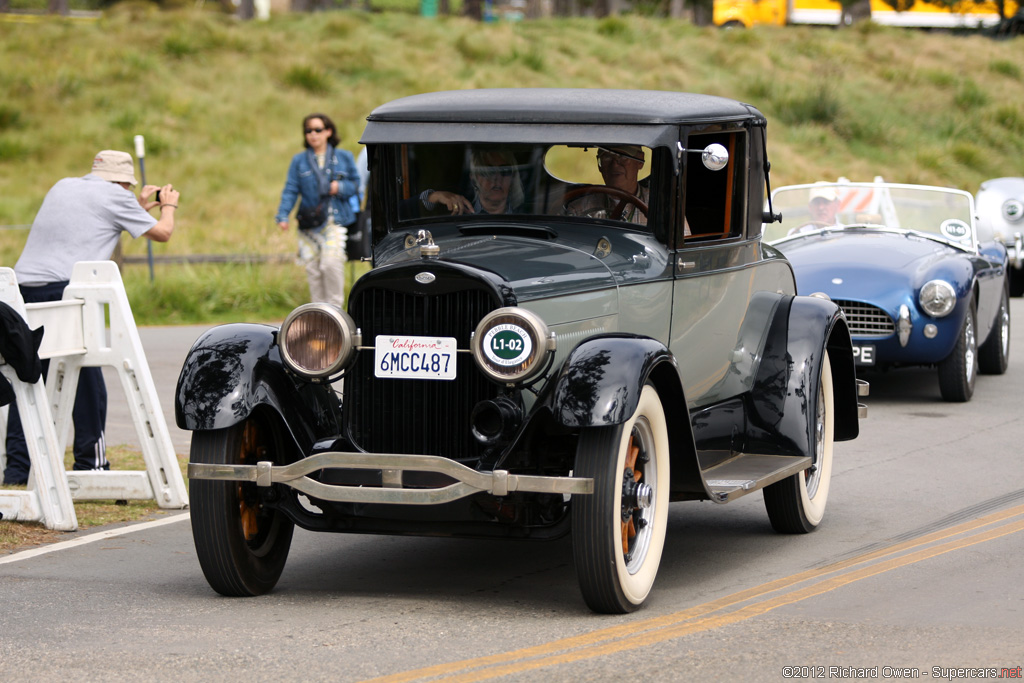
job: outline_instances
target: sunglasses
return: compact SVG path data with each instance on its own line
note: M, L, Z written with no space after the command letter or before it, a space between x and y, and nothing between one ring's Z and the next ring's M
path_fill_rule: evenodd
M323 128L309 128L305 129L305 134L316 133L318 134L323 132L327 129Z

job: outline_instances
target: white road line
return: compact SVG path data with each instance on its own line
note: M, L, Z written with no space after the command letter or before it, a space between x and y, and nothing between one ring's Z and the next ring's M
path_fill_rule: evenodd
M45 546L0 557L0 565L33 558L48 553L79 546L98 541L116 537L190 519L190 513L186 512L161 519L99 532L72 540L50 544Z

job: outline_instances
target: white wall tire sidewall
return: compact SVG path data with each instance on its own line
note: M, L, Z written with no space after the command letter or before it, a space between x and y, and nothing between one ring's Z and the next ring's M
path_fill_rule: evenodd
M808 523L813 527L817 527L823 518L825 512L831 479L833 458L834 430L834 397L832 375L829 357L826 351L822 365L821 376L822 393L825 404L825 423L824 446L818 466L819 470L819 479L817 489L813 499L809 496L804 476L799 476L799 489L802 508Z
M615 553L615 564L618 581L625 597L632 605L642 604L652 588L660 564L666 533L669 502L670 473L669 466L669 444L667 434L667 423L662 404L654 387L648 385L643 388L635 414L624 424L617 455L617 472L623 472L630 436L639 416L644 416L649 424L654 443L650 445L656 465L657 485L655 491L654 516L649 544L641 567L635 574L630 574L621 551ZM621 510L621 486L616 486L613 510ZM617 548L621 549L621 532L616 532ZM615 524L617 530L621 525Z

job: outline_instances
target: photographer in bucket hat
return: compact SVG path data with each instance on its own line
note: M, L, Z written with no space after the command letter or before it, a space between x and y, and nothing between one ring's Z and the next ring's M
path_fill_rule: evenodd
M61 179L47 193L31 227L24 249L14 268L24 302L29 303L60 300L77 261L109 260L123 230L135 238L142 236L157 242L167 242L173 233L175 212L179 203L179 192L169 184L162 187L147 184L136 197L131 188L137 185L133 158L128 152L104 150L95 155L89 175ZM104 437L107 396L101 368L82 368L73 410L75 470L108 469ZM25 484L29 471L28 452L16 405L11 404L9 414L6 446L7 464L4 474L4 484ZM147 212L159 208L159 220Z

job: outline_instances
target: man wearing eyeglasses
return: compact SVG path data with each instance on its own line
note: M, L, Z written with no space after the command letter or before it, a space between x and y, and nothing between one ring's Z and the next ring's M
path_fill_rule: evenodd
M639 174L645 163L645 156L643 148L637 145L609 145L598 147L597 153L598 169L607 187L617 189L640 200L646 207L649 202L649 188L647 183L639 181ZM589 194L585 194L569 204L566 211L569 215L608 218L643 225L647 225L647 216L637 205L614 195L594 192ZM621 202L621 216L615 214Z

